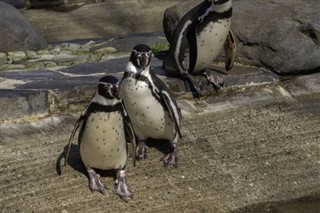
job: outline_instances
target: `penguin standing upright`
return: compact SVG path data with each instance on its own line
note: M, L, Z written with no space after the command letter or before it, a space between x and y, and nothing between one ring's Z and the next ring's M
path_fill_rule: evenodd
M75 126L70 138L66 160L67 161L72 141L77 130L80 127L78 142L81 157L89 176L89 186L92 191L98 191L104 194L106 193L106 188L100 179L100 175L96 173L94 169L109 170L117 170L117 175L114 188L114 192L118 194L123 199L132 198L133 194L126 182L125 170L128 157L128 153L126 139L126 130L133 140L134 138L133 132L129 121L125 119L126 115L121 101L118 97L118 91L117 78L110 76L105 76L99 80L98 89L90 102L86 108L82 113Z
M217 90L223 85L223 79L218 76L215 76L209 68L210 68L224 45L225 53L226 51L225 66L227 71L231 69L234 63L236 48L233 34L230 29L232 13L232 0L205 0L185 14L178 23L173 34L172 39L168 39L170 41L170 46L168 54L164 61L164 68L171 71L179 71L182 77L189 82L195 91L197 96L201 96L201 90L199 86L192 75L204 74Z
M181 138L180 127L181 113L173 96L167 87L150 69L150 63L152 55L151 49L147 45L141 44L134 47L132 52L123 77L119 85L120 94L127 112L132 123L133 128L138 140L136 155L137 159L146 158L147 153L145 141L150 138L169 140L172 148L170 152L164 156L164 165L172 165L177 166L177 149L176 144L180 135Z

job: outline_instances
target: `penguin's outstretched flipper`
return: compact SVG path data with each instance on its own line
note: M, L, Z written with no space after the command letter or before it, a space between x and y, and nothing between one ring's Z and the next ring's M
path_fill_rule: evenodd
M182 138L182 135L180 131L179 124L179 117L181 117L181 114L179 109L175 103L174 103L170 93L167 93L169 92L163 90L160 94L159 94L161 98L165 104L168 110L169 114L171 118L174 122L175 128L180 138Z
M73 142L75 134L80 126L82 126L82 124L84 120L84 116L82 113L81 115L77 121L74 127L71 135L69 139L68 145L67 152L65 156L65 166L66 166L69 156L71 145Z
M225 67L226 71L229 71L233 66L235 60L236 54L236 44L234 34L230 29L228 35L224 44L225 58Z

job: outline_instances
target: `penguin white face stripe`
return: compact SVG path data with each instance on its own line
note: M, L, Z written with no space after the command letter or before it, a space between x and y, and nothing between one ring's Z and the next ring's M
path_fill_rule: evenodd
M178 68L181 73L185 72L188 70L183 70L183 69L180 64L179 59L179 54L182 41L183 37L183 35L188 28L192 23L192 22L193 21L189 20L187 21L186 21L181 31L177 40L176 48L174 53L175 55L176 65L177 63Z

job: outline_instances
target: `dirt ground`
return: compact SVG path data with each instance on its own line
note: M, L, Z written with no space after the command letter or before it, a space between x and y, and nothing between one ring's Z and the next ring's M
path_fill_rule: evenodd
M88 189L88 181L76 145L73 146L69 165L64 167L61 155L70 135L76 116L72 115L57 115L27 124L17 124L13 127L1 126L0 157L0 212L170 212L317 212L320 208L320 95L306 95L295 98L284 98L238 104L238 99L250 98L254 99L260 95L256 90L244 95L224 96L217 97L213 96L201 101L179 100L184 116L182 128L183 138L178 144L179 160L179 168L164 167L161 161L162 153L155 147L149 148L149 158L138 162L134 168L130 160L127 172L129 184L134 192L134 199L126 203L112 193L113 179L111 173L102 173L102 179L109 189L109 194L105 196L97 192L93 193ZM215 105L220 97L233 105L229 107Z

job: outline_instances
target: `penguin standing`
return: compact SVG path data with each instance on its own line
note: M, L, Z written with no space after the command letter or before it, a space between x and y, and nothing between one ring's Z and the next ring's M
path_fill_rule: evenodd
M197 96L201 96L201 92L200 87L195 80L193 75L204 74L217 90L223 85L223 79L215 74L209 69L220 52L223 46L225 50L225 67L227 71L231 69L234 63L236 48L234 37L230 29L232 13L232 0L205 0L185 14L178 23L173 34L172 39L167 39L171 42L168 54L164 61L164 68L171 71L179 71L182 77L189 82L196 93Z
M181 113L173 96L166 86L150 69L150 63L152 55L151 49L147 45L141 44L134 47L132 52L123 77L120 83L120 94L127 112L132 123L133 128L138 140L136 155L137 159L146 158L147 154L145 141L150 138L157 139L164 139L170 141L172 150L164 156L164 166L171 165L177 166L177 149L176 144L180 136L181 138L180 127Z
M89 176L89 186L92 191L98 191L104 194L106 193L106 186L100 181L100 175L96 173L94 169L109 170L117 170L117 176L115 181L114 192L118 194L122 199L132 198L133 194L126 181L125 169L127 164L128 154L126 139L126 131L133 140L134 138L132 128L129 122L125 117L125 112L121 100L118 99L118 91L117 78L110 76L105 76L99 80L98 89L90 102L86 108L82 113L76 124L70 137L66 160L67 161L72 141L77 130L80 127L78 142L81 157Z

